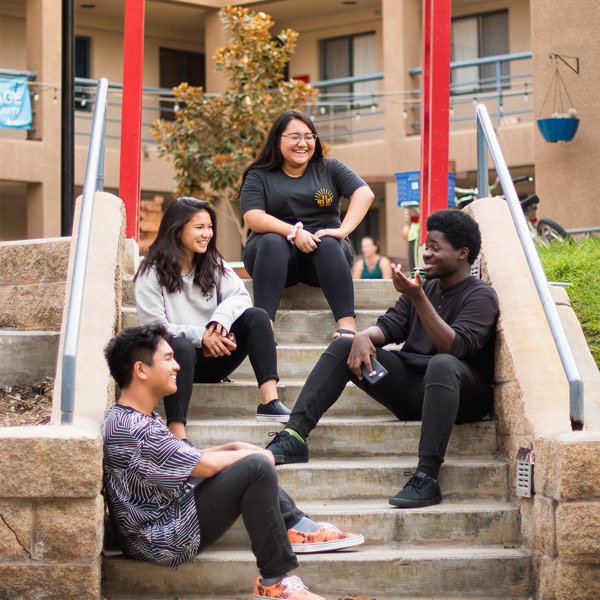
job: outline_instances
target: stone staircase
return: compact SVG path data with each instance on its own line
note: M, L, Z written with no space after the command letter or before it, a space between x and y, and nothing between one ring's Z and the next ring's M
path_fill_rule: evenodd
M403 510L391 508L386 501L406 482L405 471L415 469L420 423L400 422L350 383L342 396L310 436L311 461L307 464L278 467L281 484L313 519L333 522L341 528L362 533L367 543L355 549L329 554L300 555L297 573L315 591L331 600L359 595L379 600L424 599L528 599L531 585L531 555L520 547L520 516L518 508L509 501L509 469L497 450L497 428L494 419L455 427L440 478L444 501L439 505L423 509ZM170 600L174 598L234 600L250 598L257 571L241 520L210 550L175 570L127 560L120 553L106 550L103 566L103 595L108 599ZM281 399L291 408L306 377L330 339L335 324L320 290L299 286L285 292L276 325ZM257 423L254 416L259 395L248 360L233 375L234 383L196 385L189 412L188 436L200 448L238 439L265 445L268 431L278 431L281 426ZM373 323L377 315L395 302L397 295L388 281L354 282L359 329ZM136 324L131 281L125 287L124 325Z

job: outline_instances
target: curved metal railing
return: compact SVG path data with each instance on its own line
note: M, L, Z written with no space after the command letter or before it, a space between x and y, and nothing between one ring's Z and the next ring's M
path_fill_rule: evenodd
M570 396L570 416L573 429L582 429L584 421L583 382L553 299L546 276L530 233L514 186L485 105L478 104L476 108L477 122L477 161L478 169L477 180L478 190L484 190L477 196L482 197L487 196L488 186L488 149L495 167L523 248L538 293L569 384Z
M98 79L95 104L82 199L71 285L66 321L62 360L61 405L61 423L68 424L73 422L76 358L79 336L88 253L94 204L95 192L103 190L104 174L105 138L108 79Z

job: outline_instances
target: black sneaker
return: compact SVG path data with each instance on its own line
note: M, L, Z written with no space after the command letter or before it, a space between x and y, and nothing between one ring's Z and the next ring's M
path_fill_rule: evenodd
M276 422L287 423L291 412L280 400L276 399L264 404L259 404L257 408L256 417L256 421L267 422Z
M417 473L405 472L405 475L412 475L409 480L401 491L393 497L389 499L389 504L397 507L406 508L413 508L424 507L440 503L442 499L440 487L436 480L422 472L418 471Z
M308 446L286 431L282 431L277 433L273 432L269 433L269 436L274 436L274 440L267 444L266 449L271 451L275 458L275 464L305 463L308 462L309 454Z

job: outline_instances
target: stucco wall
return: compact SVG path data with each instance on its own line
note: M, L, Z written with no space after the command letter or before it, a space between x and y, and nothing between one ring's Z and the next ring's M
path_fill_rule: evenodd
M540 116L542 105L552 79L556 65L549 57L550 52L580 58L580 75L576 74L561 62L559 69L580 119L578 132L571 142L550 143L543 140L539 131L535 133L536 191L541 199L538 216L551 218L566 228L600 226L600 203L597 198L597 192L600 182L600 171L597 167L597 150L600 137L600 121L597 116L600 109L600 67L597 60L600 53L600 38L597 33L600 26L600 4L594 0L584 0L550 3L546 0L531 0L531 34L535 87L536 85L535 103L536 115ZM552 112L553 98L551 93L542 116L549 117ZM574 59L568 59L571 64L575 64Z

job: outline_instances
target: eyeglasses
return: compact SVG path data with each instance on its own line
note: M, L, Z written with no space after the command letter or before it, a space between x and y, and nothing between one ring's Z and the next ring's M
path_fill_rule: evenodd
M305 142L310 143L315 142L319 135L312 133L303 134L297 133L291 133L289 134L282 134L281 137L287 137L290 141L295 143L300 141L303 138Z

